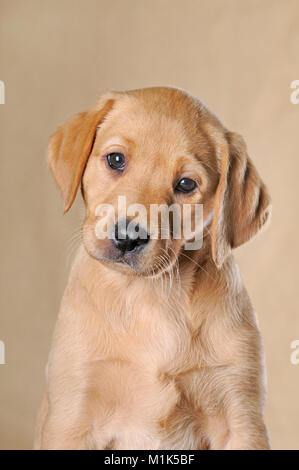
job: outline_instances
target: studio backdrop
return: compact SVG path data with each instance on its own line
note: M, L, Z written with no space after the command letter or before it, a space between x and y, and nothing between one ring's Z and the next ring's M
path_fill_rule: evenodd
M273 449L299 449L299 354L295 354L299 344L298 251L299 221L298 217L299 159L298 151L299 97L296 93L299 77L299 2L295 0L187 0L0 0L0 69L1 91L0 118L1 192L1 298L0 328L1 352L0 377L0 449L32 449L35 422L44 384L45 366L60 301L78 241L76 235L84 214L80 194L70 213L63 217L60 194L51 177L46 160L46 148L49 136L67 117L94 104L98 97L107 90L122 90L160 85L181 87L196 95L216 113L227 127L243 135L249 151L272 196L273 217L267 230L236 253L246 285L257 312L266 352L267 376L266 420Z

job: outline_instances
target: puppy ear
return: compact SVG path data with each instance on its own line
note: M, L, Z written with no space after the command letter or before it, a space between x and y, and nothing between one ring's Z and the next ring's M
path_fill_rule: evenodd
M89 156L92 150L97 128L107 114L112 108L114 100L103 97L95 107L90 110L79 113L69 119L51 136L48 147L48 161L55 180L61 190L65 213L69 210L73 203Z
M215 264L220 267L232 249L237 247L249 240L260 230L267 220L271 212L270 199L267 189L251 160L248 156L245 142L241 136L235 133L226 132L227 145L222 149L220 177L216 193L212 231L212 254Z

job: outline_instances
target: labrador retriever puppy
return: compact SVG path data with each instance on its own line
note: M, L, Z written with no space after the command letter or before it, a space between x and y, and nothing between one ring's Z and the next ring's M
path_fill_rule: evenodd
M249 157L242 136L227 130L213 114L195 97L181 89L161 87L122 92L110 92L103 96L93 108L75 115L57 130L51 138L48 149L49 165L62 194L65 213L71 208L80 184L86 208L86 215L82 231L82 243L77 253L63 298L56 326L46 374L46 387L38 418L35 447L43 449L268 449L269 443L263 417L264 393L264 364L262 344L254 310L243 284L232 250L249 240L263 227L270 215L270 199L266 188ZM201 247L186 250L187 237L173 237L173 219L168 238L164 237L160 218L150 231L147 224L151 205L173 205L191 207L191 222L194 228L195 205L202 206ZM128 229L133 214L121 215L119 207L119 197L125 198L127 205L136 204L146 209L147 216L137 216L136 235ZM106 217L107 237L97 236L98 206L113 207L115 217Z

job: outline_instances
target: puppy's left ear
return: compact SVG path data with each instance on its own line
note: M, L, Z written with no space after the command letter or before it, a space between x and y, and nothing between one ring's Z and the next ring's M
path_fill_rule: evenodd
M215 264L220 267L232 249L241 245L252 238L262 227L266 222L271 212L270 199L267 189L247 153L246 145L242 137L236 133L228 132L226 134L227 144L222 149L220 177L216 193L212 231L212 254Z
M69 119L51 136L48 147L48 161L55 180L61 190L65 213L69 210L73 203L89 156L92 150L97 128L104 119L107 114L112 108L114 100L110 94L100 99L96 106L90 110L78 113L73 117Z

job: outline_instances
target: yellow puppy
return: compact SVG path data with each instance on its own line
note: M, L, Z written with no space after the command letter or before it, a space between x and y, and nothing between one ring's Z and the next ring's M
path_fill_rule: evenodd
M82 243L78 251L62 301L47 369L47 383L37 425L36 449L266 449L269 445L263 418L264 387L263 354L256 318L231 250L249 240L265 224L270 212L270 201L267 191L247 153L242 137L226 130L216 117L195 97L179 89L162 87L122 92L111 92L102 97L93 109L80 113L70 119L51 137L48 154L51 169L62 193L65 212L71 207L80 184L86 207L86 216L82 231ZM186 250L187 237L174 238L172 221L169 238L164 238L161 219L154 226L156 238L147 226L151 204L183 206L190 203L193 228L195 223L195 205L203 204L202 245L199 249ZM119 197L126 198L127 205L138 203L147 210L146 220L138 215L135 237L127 229L133 214L121 225ZM116 219L106 218L110 237L97 237L98 207L104 204L114 209Z

